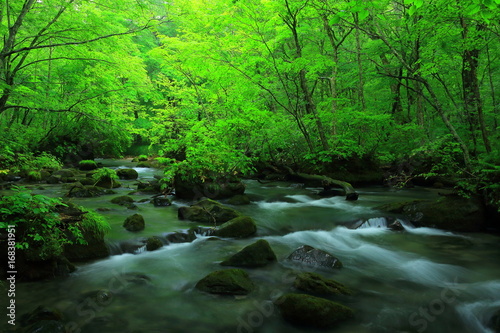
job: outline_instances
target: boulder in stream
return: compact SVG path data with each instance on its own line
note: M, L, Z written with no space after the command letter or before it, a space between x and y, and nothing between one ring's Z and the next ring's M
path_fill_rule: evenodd
M101 187L89 185L85 185L79 184L78 183L73 186L70 189L66 194L67 197L76 197L80 198L85 197L97 197L102 195L106 193L105 189Z
M228 221L237 217L241 215L239 212L216 201L209 199L204 199L200 201L189 207L180 207L178 211L178 215L179 219L183 220L187 220L209 224L219 225L220 224Z
M213 234L215 236L227 238L242 238L251 236L256 233L257 229L256 225L253 219L247 216L240 216L235 218L234 218L218 227Z
M214 294L231 295L248 295L255 287L248 274L248 273L240 269L227 269L212 272L202 279L196 284L196 288L202 291Z
M315 273L308 272L304 272L297 276L294 282L294 287L299 290L307 292L313 294L329 296L332 295L351 295L352 291L344 285L334 280L325 278L319 274Z
M156 250L160 248L164 245L162 241L157 237L153 237L155 236L148 238L146 241L146 250L148 251L152 251Z
M132 197L128 196L124 195L126 196L120 196L116 197L111 200L111 203L117 204L123 206L127 206L131 205L134 201L134 200Z
M145 226L145 222L143 216L139 214L134 214L134 215L127 217L123 225L123 227L129 231L134 232L140 231L144 230Z
M121 168L116 170L116 172L120 179L130 180L134 180L138 178L138 173L135 169L129 168Z
M309 295L301 294L285 294L276 300L275 303L284 319L290 323L297 326L313 328L326 329L332 328L340 322L353 317L353 310L341 304L325 299Z
M292 253L291 253L287 259L295 263L319 268L328 269L338 269L343 266L340 260L331 254L313 247L306 245L300 247Z
M485 220L485 210L479 199L473 198L463 198L457 195L447 195L435 201L427 200L416 200L389 204L377 207L377 209L388 212L402 214L411 222L419 226L435 228L452 231L461 232L470 232L479 231L483 228Z
M252 244L247 246L240 251L235 254L228 259L222 262L221 265L227 266L250 267L257 267L264 266L277 260L276 256L269 244L266 240L261 239L256 242Z
M151 201L155 207L164 207L169 206L172 204L169 198L168 198L164 196L155 196Z

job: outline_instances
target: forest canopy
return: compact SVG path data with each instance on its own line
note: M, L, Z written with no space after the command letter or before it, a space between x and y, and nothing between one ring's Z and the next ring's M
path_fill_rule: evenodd
M42 156L68 162L97 157L148 154L181 161L184 172L202 175L203 170L229 174L247 172L260 163L290 166L318 172L342 168L349 172L349 164L398 165L418 160L421 172L429 176L440 174L466 179L470 188L493 188L499 173L499 155L500 25L500 0L429 1L417 0L392 1L280 0L182 0L171 2L152 0L56 0L5 1L0 6L0 32L3 42L0 51L0 170L5 173L21 168L20 164L36 161Z

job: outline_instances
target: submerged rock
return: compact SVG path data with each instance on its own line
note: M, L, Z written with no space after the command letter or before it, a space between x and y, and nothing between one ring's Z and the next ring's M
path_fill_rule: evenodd
M212 272L205 277L196 284L196 288L202 291L214 294L233 295L247 295L255 288L254 284L249 277L248 273L240 269L227 269Z
M353 316L353 310L343 305L321 298L309 295L301 294L286 294L277 299L275 303L284 319L293 325L302 326L313 328L328 329L333 327L340 322L348 319Z
M496 310L493 315L489 320L488 323L488 327L492 329L494 333L500 333L500 309Z
M257 267L264 266L277 260L276 256L272 249L267 241L261 239L254 243L242 249L242 250L235 254L227 260L223 261L220 265L228 266L251 267Z
M352 293L350 289L342 284L336 281L329 279L327 279L320 275L315 273L302 273L297 276L294 282L294 287L299 290L314 294L323 295L351 295Z
M66 333L67 331L64 323L59 321L51 320L44 320L36 323L26 328L21 332L26 333Z
M405 229L401 220L391 217L378 217L374 218L367 219L355 221L357 222L350 223L346 226L351 229L377 228L386 228L395 231L404 231ZM406 224L412 226L411 223L406 222Z
M134 214L134 215L127 217L123 225L123 227L129 231L135 232L144 230L145 226L145 222L143 216L139 214Z
M326 252L312 247L307 245L304 245L293 252L289 255L288 260L297 263L320 268L334 269L334 268L338 269L343 266L340 260L332 255Z
M223 224L214 231L213 235L215 236L227 238L242 238L251 236L256 233L257 229L256 225L253 219L247 216L241 216L232 219L229 221Z
M178 211L178 215L179 219L183 220L187 220L209 224L219 225L220 223L224 223L241 215L240 213L233 209L229 207L225 206L218 202L210 199L204 199L189 207L180 207Z
M50 320L55 321L59 321L63 320L62 314L57 310L51 309L44 306L38 306L36 309L29 313L22 315L20 319L21 326L27 326L36 323L40 321L48 321Z

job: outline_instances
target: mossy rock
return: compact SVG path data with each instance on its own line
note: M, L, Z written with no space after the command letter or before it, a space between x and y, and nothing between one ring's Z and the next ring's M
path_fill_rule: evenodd
M297 276L294 282L294 287L299 290L314 294L321 295L352 295L352 292L349 288L338 282L330 279L325 278L319 274L306 272L307 273L302 273Z
M97 197L102 195L106 193L104 188L96 186L87 185L83 185L81 186L77 185L73 187L72 187L66 195L68 197Z
M352 309L338 303L325 299L309 295L301 294L285 294L276 300L275 304L279 309L283 318L288 322L294 325L302 327L325 329L330 329L334 327L340 322L344 321L352 317L354 313Z
M85 185L93 185L95 184L95 180L94 179L89 177L84 177L86 178L82 178L78 181L82 184Z
M46 180L47 184L58 184L62 182L62 177L59 175L50 175Z
M164 196L160 196L158 197L154 197L152 201L151 201L155 207L166 207L172 205L171 200Z
M145 222L143 216L139 214L134 214L134 215L127 217L123 225L123 227L129 231L134 232L140 231L144 230L145 226Z
M241 215L240 213L233 209L229 207L225 206L218 202L210 199L204 199L189 207L180 207L178 211L178 215L179 219L183 220L187 220L209 224L213 224L217 225L221 224Z
M129 168L123 168L121 169L117 169L116 172L119 178L122 179L130 180L134 180L138 178L138 173L135 169Z
M221 265L226 266L251 267L257 267L264 266L277 260L276 256L269 243L265 240L262 239L252 244L247 246L229 258L229 259L222 262Z
M202 279L196 284L196 288L202 291L214 294L231 295L247 295L256 287L249 277L248 273L240 269L228 269L226 270L221 270L212 272Z
M97 233L90 230L83 230L82 232L84 240L86 241L86 244L80 244L74 240L72 244L66 244L64 247L64 251L63 253L66 258L72 262L81 262L98 259L109 257L110 251L105 241L103 234Z
M241 216L233 219L223 224L216 229L213 235L215 236L227 238L243 238L251 236L255 234L257 230L256 224L253 219L247 216Z
M306 265L319 268L330 269L339 269L343 266L340 260L331 254L322 250L316 249L307 245L305 245L300 247L291 254L289 255L288 260L302 265Z
M108 189L121 187L121 183L114 179L108 178L101 178L100 180L95 183L95 186L103 187Z
M92 160L83 160L79 162L78 167L79 169L83 171L87 171L94 170L98 168L98 166L96 162Z
M428 200L417 200L393 203L377 207L376 209L387 212L395 213L404 215L409 221L419 226L435 228L452 231L461 232L472 232L482 230L484 225L486 216L484 208L480 201L475 198L463 198L456 195L448 195L434 201Z
M135 166L145 168L150 168L152 167L152 163L151 162L143 161L141 162L140 162Z
M134 201L134 200L132 197L128 196L120 196L113 198L111 201L111 203L116 204L123 206L127 206L131 205Z
M228 199L227 203L231 205L247 205L251 203L251 202L248 196L244 194L240 194L238 195L232 196L232 197Z
M146 242L146 250L149 251L154 251L164 246L163 242L157 237L152 236L154 237L149 237Z

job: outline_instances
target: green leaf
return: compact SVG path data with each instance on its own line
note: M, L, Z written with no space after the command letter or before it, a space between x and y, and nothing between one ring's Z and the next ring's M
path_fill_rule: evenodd
M413 16L417 10L417 7L414 5L413 5L409 8L408 13L411 16Z
M423 0L416 0L414 1L414 5L417 9L421 7L422 7L422 6L424 2Z
M473 5L468 8L468 12L466 13L470 16L473 16L481 10L479 9L481 9L479 5Z
M365 9L365 10L360 11L358 15L359 20L362 21L368 17L370 13L369 11Z

